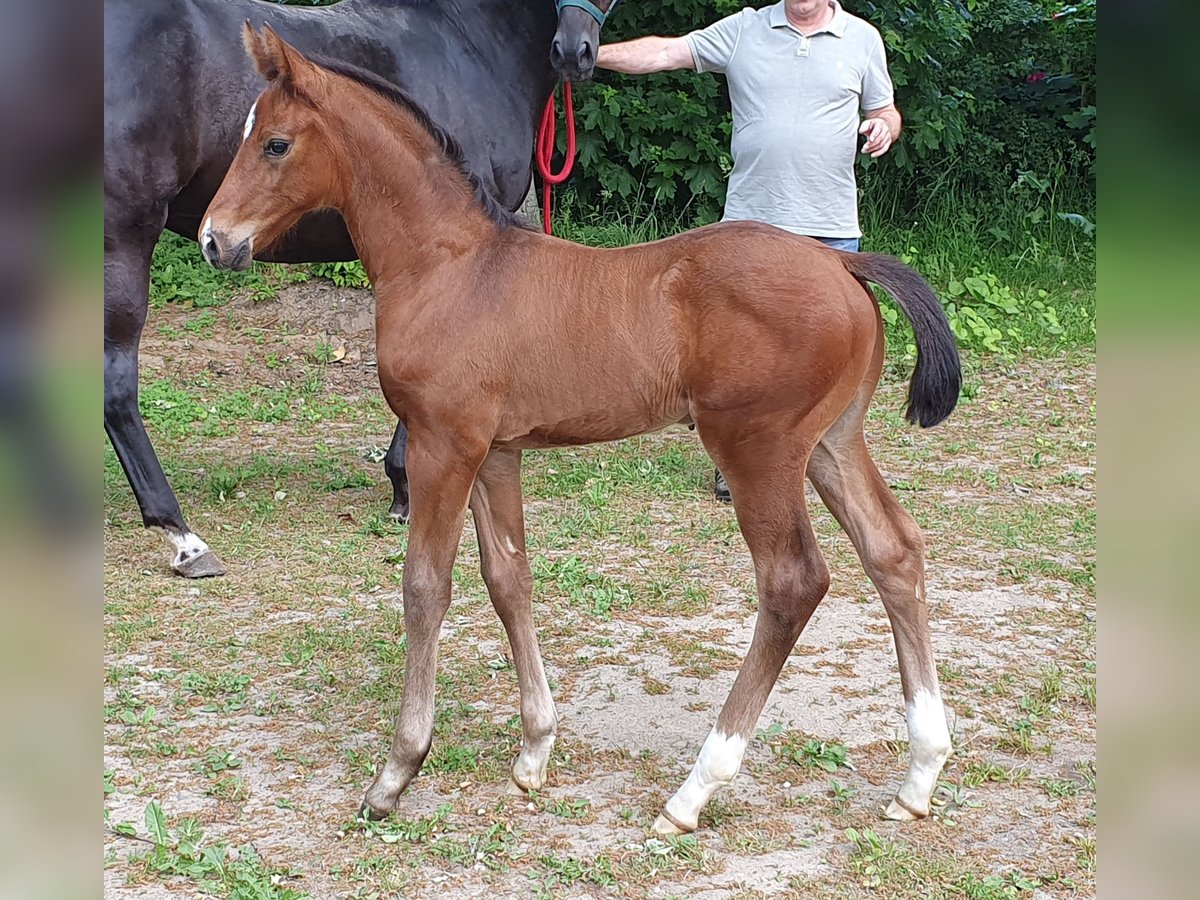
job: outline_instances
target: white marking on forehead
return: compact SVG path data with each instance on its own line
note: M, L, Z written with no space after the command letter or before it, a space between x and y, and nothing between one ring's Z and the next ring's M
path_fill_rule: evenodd
M254 125L256 116L256 111L257 99L252 105L249 111L243 131L243 143L247 140L250 135Z

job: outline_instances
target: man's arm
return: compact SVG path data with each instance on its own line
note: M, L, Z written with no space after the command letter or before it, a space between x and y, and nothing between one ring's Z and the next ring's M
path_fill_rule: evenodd
M881 108L864 112L864 119L858 133L865 135L867 139L862 149L862 153L869 153L872 157L877 158L885 154L899 137L902 129L902 117L893 103Z
M625 42L600 45L596 63L598 67L628 74L643 74L680 69L695 69L695 64L687 40L682 37L656 37L652 36Z

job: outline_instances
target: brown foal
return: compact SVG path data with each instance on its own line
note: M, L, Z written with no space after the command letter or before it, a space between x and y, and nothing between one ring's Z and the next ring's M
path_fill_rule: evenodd
M911 769L885 815L902 820L927 816L935 782L951 747L928 633L922 533L880 476L866 449L863 423L884 362L884 339L878 306L865 280L887 287L912 323L919 354L909 396L909 419L927 427L944 419L957 403L961 374L955 342L939 303L921 277L889 256L845 254L762 224L725 223L621 249L592 249L523 229L481 195L462 166L453 143L399 90L355 68L307 59L268 28L256 33L247 25L244 42L268 84L249 114L243 145L208 211L200 237L204 254L215 266L242 267L310 210L333 207L343 215L376 292L378 376L387 401L408 429L412 522L402 586L408 649L401 709L387 762L365 795L364 812L387 815L421 766L432 740L438 633L451 599L451 573L468 505L473 513L486 586L511 643L520 690L523 746L511 772L516 789L541 788L558 723L533 624L520 480L522 449L616 440L689 420L727 479L756 571L759 613L748 655L690 774L654 825L662 834L691 831L712 792L732 780L780 669L830 582L809 521L803 486L807 476L851 538L892 622L907 710Z

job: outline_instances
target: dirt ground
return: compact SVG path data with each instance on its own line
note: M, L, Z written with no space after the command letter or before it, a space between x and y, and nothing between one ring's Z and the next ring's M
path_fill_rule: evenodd
M1009 897L1092 896L1095 876L1095 368L1092 354L971 362L963 404L947 424L923 433L901 422L905 380L885 378L868 426L878 466L926 531L933 638L955 745L930 820L902 825L879 818L907 769L903 705L888 620L847 541L810 491L816 527L833 576L832 589L801 638L766 709L739 776L708 808L694 837L663 842L648 827L692 764L749 643L755 612L752 568L732 511L710 499L711 469L694 434L682 429L610 446L528 454L525 478L537 621L561 723L547 787L530 799L503 791L519 740L516 680L502 631L485 596L469 517L455 574L456 599L442 633L435 748L391 821L369 827L354 820L361 794L387 749L398 704L404 650L399 579L406 531L385 518L391 492L377 459L393 428L374 381L371 294L316 282L284 288L277 298L201 311L175 306L153 311L143 347L143 405L161 457L192 525L229 565L228 577L193 583L171 576L166 541L145 530L111 449L106 450L106 893L114 897L247 896ZM178 838L195 830L243 866L180 863ZM159 805L173 836L152 853L144 811Z

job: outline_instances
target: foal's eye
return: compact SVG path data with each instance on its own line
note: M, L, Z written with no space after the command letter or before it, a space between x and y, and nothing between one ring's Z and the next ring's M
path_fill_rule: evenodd
M265 153L267 156L280 157L286 154L290 148L290 143L285 140L276 138L268 141L265 146Z

